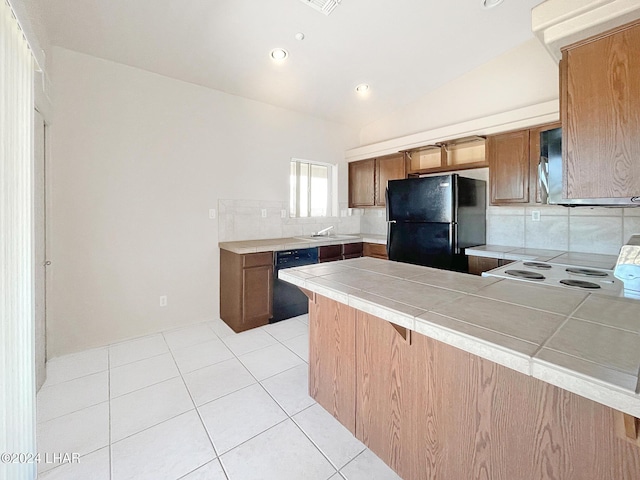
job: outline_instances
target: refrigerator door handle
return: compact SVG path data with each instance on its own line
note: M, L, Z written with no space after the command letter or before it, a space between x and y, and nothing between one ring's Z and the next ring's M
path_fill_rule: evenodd
M456 254L460 254L460 249L458 245L457 238L457 225L456 223L452 223L450 228L449 231L449 242L450 250Z

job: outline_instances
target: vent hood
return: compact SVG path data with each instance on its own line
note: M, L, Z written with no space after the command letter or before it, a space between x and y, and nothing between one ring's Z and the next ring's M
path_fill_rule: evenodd
M620 26L640 18L640 2L636 0L546 0L546 1L532 9L532 29L534 33L558 63L561 58L561 48L606 31Z

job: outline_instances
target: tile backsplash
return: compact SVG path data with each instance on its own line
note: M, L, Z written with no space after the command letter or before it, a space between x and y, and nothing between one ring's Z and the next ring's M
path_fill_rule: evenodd
M633 234L640 234L640 208L568 207L540 205L538 206L516 207L489 206L487 210L487 244L618 255L621 245ZM339 205L340 217L289 218L288 214L288 203L276 201L236 200L221 199L218 203L219 241L232 241L287 237L311 234L319 230L333 225L337 234L372 234L385 235L387 229L385 208L348 209L346 202ZM540 221L533 221L531 214L535 211L540 211ZM266 219L261 216L263 208L267 213ZM286 218L281 217L282 209L287 212Z
M222 199L218 200L218 217L219 241L237 241L288 237L311 234L325 228L334 225L334 233L345 234L355 234L360 233L360 226L361 210L355 209L348 209L346 203L338 205L340 216L330 217L296 218L289 217L288 202L251 200ZM286 211L286 217L282 218L282 210ZM266 217L262 216L262 210L266 210Z
M506 207L490 206L487 211L487 243L490 244L532 248L536 248L617 255L622 245L632 234L640 232L640 208L624 208L582 207L570 208L559 206L540 205L531 207ZM533 221L531 214L535 211L540 212L540 221Z

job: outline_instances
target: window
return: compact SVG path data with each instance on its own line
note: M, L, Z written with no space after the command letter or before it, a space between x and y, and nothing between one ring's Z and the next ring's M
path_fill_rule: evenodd
M336 169L330 164L296 159L292 159L290 165L290 217L322 217L331 216L333 197L332 187L335 182L333 177Z

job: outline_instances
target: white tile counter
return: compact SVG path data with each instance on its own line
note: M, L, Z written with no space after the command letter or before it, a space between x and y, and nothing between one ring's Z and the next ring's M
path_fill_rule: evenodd
M219 248L230 251L237 254L243 254L285 250L296 248L309 248L321 246L359 242L371 243L386 244L386 236L373 234L352 234L349 239L339 238L333 238L329 236L325 239L311 241L309 240L304 240L294 237L254 240L223 242L218 243Z
M568 252L564 251L541 249L523 248L519 247L496 245L484 245L465 249L465 255L517 261L535 261L557 263L561 264L593 267L591 268L613 269L617 260L617 255L610 255L590 253Z
M360 258L334 263L320 264L283 270L279 274L282 279L314 292L528 375L634 416L640 418L640 396L638 392L638 375L640 368L640 301L581 292L505 279L482 277L371 258Z

